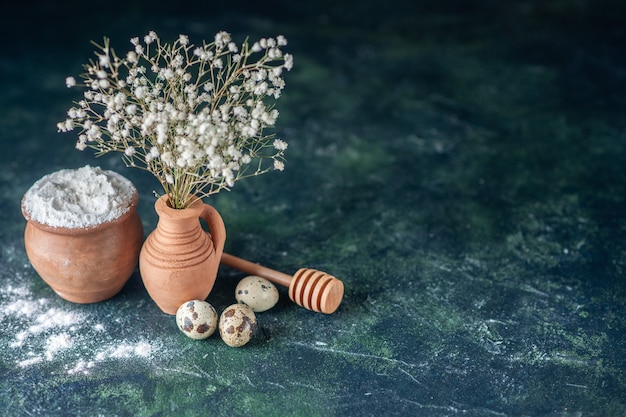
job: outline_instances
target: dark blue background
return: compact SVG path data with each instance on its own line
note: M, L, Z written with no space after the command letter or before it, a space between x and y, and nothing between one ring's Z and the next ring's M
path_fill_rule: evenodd
M0 406L9 415L230 415L621 416L626 414L625 300L626 292L626 71L624 5L614 1L391 1L379 2L175 2L149 1L13 3L0 7L0 289ZM185 32L196 43L225 28L237 40L285 34L296 63L277 108L281 111L276 134L288 142L286 171L246 180L210 199L227 222L227 251L291 274L303 265L333 273L347 284L344 302L336 313L326 317L291 305L283 288L277 308L259 315L260 329L252 343L241 349L230 349L216 336L199 343L186 338L176 328L173 318L162 314L145 293L138 273L116 298L96 305L74 305L61 300L42 282L27 261L22 238L24 223L19 207L21 197L34 181L57 169L97 165L125 174L140 190L140 212L147 233L156 225L152 191L158 185L145 173L125 168L118 157L95 158L74 149L74 137L57 133L55 126L78 96L63 85L66 75L77 75L93 52L89 41L111 36L113 47L125 51L128 39L153 29L170 41ZM11 310L21 300L87 318L72 328L60 327L74 339L73 346L32 366L19 366L25 359L42 356L54 329L31 335L22 346L15 346L16 335L31 325L28 315ZM242 274L223 267L209 300L219 311L235 300L232 291ZM114 357L111 347L145 342L151 345L150 356ZM87 374L71 372L82 359L96 361Z

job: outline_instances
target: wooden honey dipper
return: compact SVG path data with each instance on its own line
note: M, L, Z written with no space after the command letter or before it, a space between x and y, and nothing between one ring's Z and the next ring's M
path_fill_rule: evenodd
M223 264L249 274L265 278L272 282L289 288L289 296L292 301L306 309L327 314L333 313L341 303L344 291L344 285L340 280L326 273L313 269L301 268L292 276L245 260L223 252L221 260Z

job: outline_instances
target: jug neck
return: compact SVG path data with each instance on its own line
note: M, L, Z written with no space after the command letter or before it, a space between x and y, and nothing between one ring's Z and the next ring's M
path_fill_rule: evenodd
M199 219L201 215L203 205L202 200L198 199L188 207L184 209L175 209L169 206L167 202L167 196L161 196L155 204L155 209L159 217L158 226L162 231L171 233L180 234L188 233L200 228Z

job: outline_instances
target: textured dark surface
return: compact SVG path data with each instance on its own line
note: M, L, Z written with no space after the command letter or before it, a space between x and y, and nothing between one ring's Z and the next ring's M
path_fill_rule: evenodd
M202 6L147 1L102 4L70 3L6 9L1 15L0 92L0 407L5 415L112 415L383 416L624 416L626 412L626 198L626 69L624 8L611 1L458 1L332 2ZM137 273L116 298L96 305L75 305L59 299L40 279L25 257L20 199L33 182L52 171L92 164L115 170L132 180L140 191L140 212L147 233L155 227L152 190L158 185L144 173L124 168L119 158L101 158L74 150L74 139L55 130L76 95L64 87L65 76L78 74L93 51L89 42L107 36L123 51L129 38L153 29L167 39L186 32L196 43L225 28L238 40L284 34L296 61L279 108L278 135L288 142L286 170L247 180L208 201L222 213L228 232L226 251L290 274L304 266L326 271L345 281L346 295L338 311L327 317L291 305L284 290L275 309L258 314L259 330L250 345L237 349L226 346L217 335L201 342L188 339L178 330L173 317L162 314L146 294ZM234 287L243 275L224 267L208 300L220 312L234 301Z

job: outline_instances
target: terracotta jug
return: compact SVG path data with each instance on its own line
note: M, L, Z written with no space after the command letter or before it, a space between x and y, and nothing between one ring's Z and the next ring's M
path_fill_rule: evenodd
M116 219L92 227L76 228L55 227L38 222L30 218L22 202L22 212L27 221L24 238L27 255L33 267L45 282L61 297L74 303L95 303L111 298L119 292L135 270L143 240L143 227L136 209L138 197L134 190L129 210Z
M205 300L214 286L224 246L226 234L222 218L214 208L198 199L186 209L174 209L168 206L168 196L163 196L155 202L155 209L159 217L156 229L147 237L140 254L140 272L147 292L161 310L167 314L174 315L180 306L190 300ZM199 219L205 219L211 233L205 232L201 226Z

